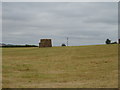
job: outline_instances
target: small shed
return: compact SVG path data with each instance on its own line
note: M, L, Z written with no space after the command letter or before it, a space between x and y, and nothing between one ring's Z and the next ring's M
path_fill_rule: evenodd
M52 40L50 39L41 39L39 44L39 48L42 47L52 47Z

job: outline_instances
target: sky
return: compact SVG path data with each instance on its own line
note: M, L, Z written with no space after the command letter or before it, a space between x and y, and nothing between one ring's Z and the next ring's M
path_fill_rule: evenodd
M52 39L53 46L61 46L62 42L66 44L67 40L67 36L69 38L68 42L69 46L91 45L102 44L104 44L106 39L108 38L113 41L117 41L118 37L118 3L116 2L3 2L2 5L2 41L3 43L12 44L31 44L38 45L40 39Z
M2 42L2 3L0 3L0 42Z

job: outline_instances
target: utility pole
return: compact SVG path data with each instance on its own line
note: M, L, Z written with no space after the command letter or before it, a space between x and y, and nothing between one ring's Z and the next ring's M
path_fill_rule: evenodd
M68 40L69 38L67 36L67 47L68 45Z

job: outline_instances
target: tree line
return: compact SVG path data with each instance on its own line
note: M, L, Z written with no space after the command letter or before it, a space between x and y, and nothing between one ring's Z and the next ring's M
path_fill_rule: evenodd
M110 39L106 39L105 43L108 44L117 44L117 42L111 42L111 40Z
M25 44L27 45L4 45L0 47L39 47L36 45L31 45Z

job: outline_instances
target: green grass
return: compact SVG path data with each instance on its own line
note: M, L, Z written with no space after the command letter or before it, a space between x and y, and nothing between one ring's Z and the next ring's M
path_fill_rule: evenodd
M62 47L42 48L3 48L2 54L3 60L2 66L3 70L3 77L2 75L3 81L3 88L117 88L118 86L118 45L92 45L88 46L76 46Z

